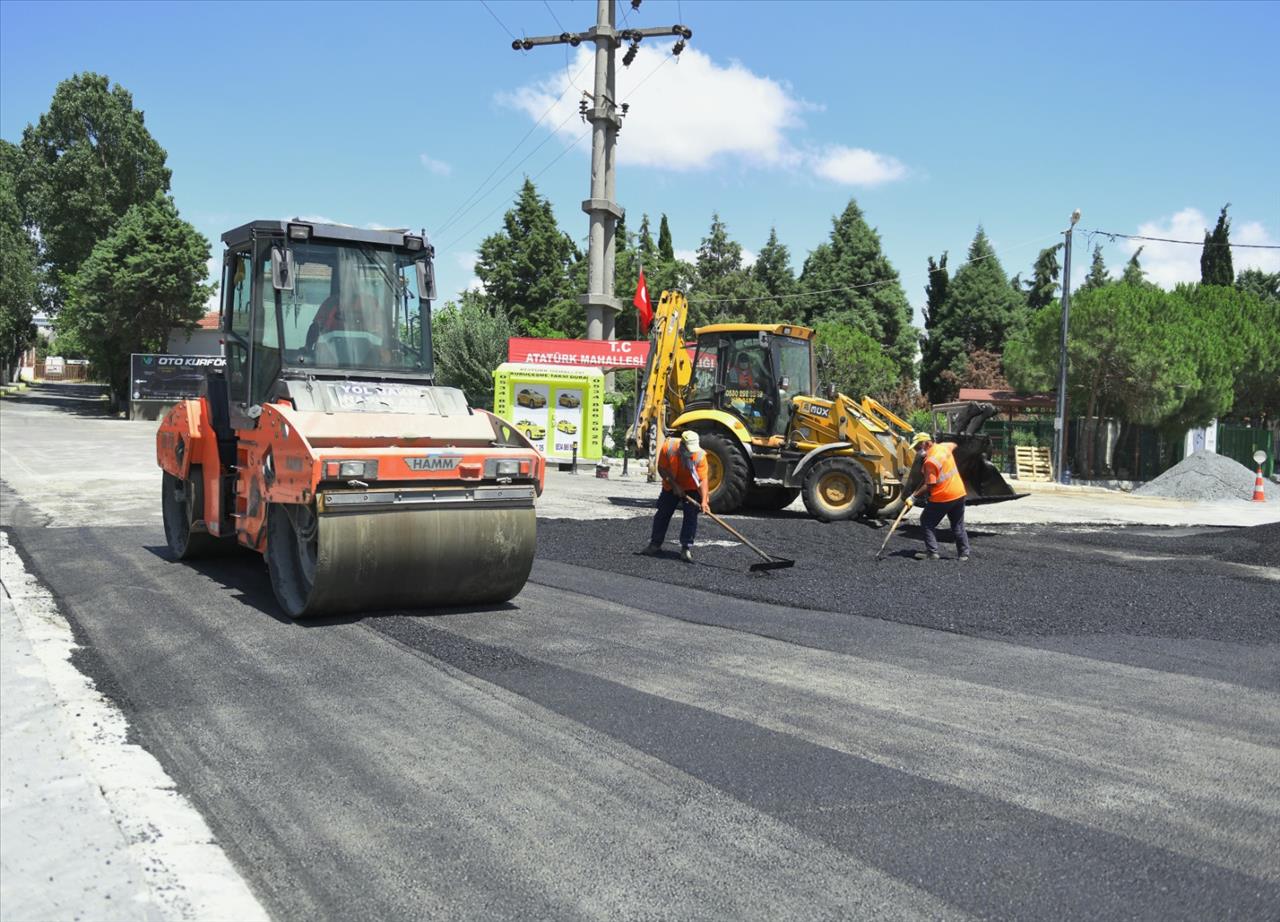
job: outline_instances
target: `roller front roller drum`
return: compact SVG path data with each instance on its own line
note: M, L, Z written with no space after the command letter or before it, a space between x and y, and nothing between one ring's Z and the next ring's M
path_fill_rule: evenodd
M300 618L367 610L491 604L508 601L521 591L530 573L535 551L536 519L533 507L441 508L404 507L317 513L312 505L272 504L268 511L267 563L277 601L292 618Z

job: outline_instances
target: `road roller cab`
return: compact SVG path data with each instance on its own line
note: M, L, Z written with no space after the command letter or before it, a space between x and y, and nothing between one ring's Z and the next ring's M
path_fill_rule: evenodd
M435 384L431 335L431 301L435 295L431 248L422 236L399 231L361 229L296 220L252 222L225 233L221 316L226 372L210 374L206 396L181 402L163 419L157 437L157 458L163 471L162 512L170 550L182 560L237 542L265 554L277 600L293 617L382 608L503 602L521 591L533 562L535 498L542 490L546 462L522 432L485 410L469 408L461 391Z

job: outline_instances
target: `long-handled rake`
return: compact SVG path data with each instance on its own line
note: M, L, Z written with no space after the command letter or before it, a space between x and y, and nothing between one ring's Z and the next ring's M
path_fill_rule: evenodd
M713 512L706 512L714 521L761 557L763 562L753 564L748 568L752 571L763 571L787 568L795 566L795 560L773 557L762 550ZM696 506L700 506L691 497L686 495L685 500Z
M912 506L904 502L903 507L899 514L895 520L880 549L875 556L875 560L880 560L890 539L907 512Z

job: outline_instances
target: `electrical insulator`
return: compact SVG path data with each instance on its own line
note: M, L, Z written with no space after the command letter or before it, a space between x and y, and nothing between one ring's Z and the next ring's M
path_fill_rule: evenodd
M623 102L621 106L622 113L625 118L629 110L629 103Z
M641 5L642 0L631 0L631 7L633 11L639 9Z
M672 51L673 56L679 56L686 46L686 40L682 39L673 46Z
M580 116L585 122L588 110L588 101L584 98L579 100L579 110Z
M624 66L630 66L633 62L636 56L638 49L638 43L633 43L628 49L623 59Z

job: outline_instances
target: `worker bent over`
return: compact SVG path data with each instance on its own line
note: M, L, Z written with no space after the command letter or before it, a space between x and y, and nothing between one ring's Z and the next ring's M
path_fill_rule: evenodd
M907 500L908 507L914 504L914 498L928 492L928 504L920 515L926 550L918 559L939 559L936 529L945 516L949 521L957 544L958 560L968 560L970 552L970 545L964 525L964 514L967 489L959 473L954 458L955 442L935 443L929 433L916 433L911 444L923 457L924 484Z
M658 453L658 470L663 484L653 523L650 543L641 553L655 557L659 552L671 519L677 507L684 509L680 538L682 560L691 563L699 513L709 511L708 486L708 465L705 451L701 450L698 434L687 430L678 438L667 438ZM686 501L686 497L696 493L698 497L698 504Z

